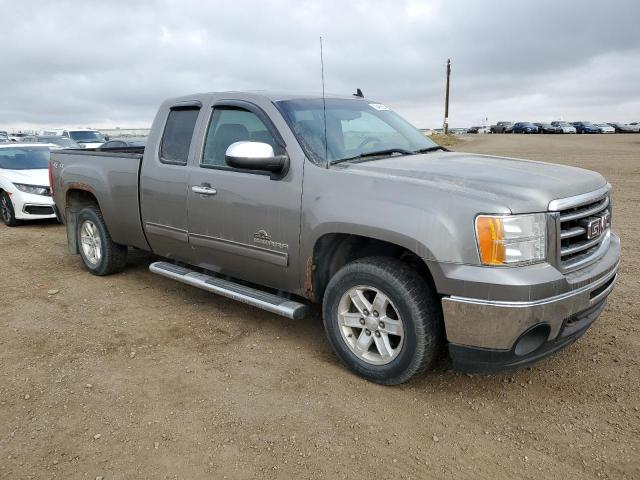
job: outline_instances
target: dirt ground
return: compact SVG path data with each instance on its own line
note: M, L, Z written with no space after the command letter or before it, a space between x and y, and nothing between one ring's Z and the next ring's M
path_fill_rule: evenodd
M295 322L150 274L147 255L134 255L125 273L99 279L81 269L78 258L67 253L63 226L49 222L0 229L0 478L5 479L205 479L307 478L538 479L640 478L640 386L639 273L640 135L554 136L482 135L466 139L454 149L552 161L585 167L602 172L615 187L614 228L622 237L624 255L619 282L603 315L582 339L559 354L531 368L508 375L471 376L450 371L446 360L437 370L401 387L382 387L357 378L342 368L331 352L318 317Z

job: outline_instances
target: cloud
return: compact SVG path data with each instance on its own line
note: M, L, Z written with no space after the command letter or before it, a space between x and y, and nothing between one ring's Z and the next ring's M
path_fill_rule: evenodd
M329 92L345 94L360 86L367 96L386 103L419 126L437 126L442 122L444 65L448 56L453 62L450 121L453 126L501 120L548 120L552 118L639 121L637 80L640 72L640 40L636 26L640 13L640 2L632 0L603 1L471 2L459 0L417 1L232 1L162 0L139 2L122 1L30 1L28 5L1 0L3 51L0 61L0 123L3 127L39 125L74 126L149 126L158 105L164 98L199 91L263 89L321 92L318 36L324 37L326 87Z

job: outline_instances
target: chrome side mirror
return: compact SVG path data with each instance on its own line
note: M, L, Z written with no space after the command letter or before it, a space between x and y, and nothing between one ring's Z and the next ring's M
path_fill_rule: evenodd
M230 167L248 170L267 171L273 174L283 172L286 168L288 164L288 159L287 155L276 155L272 146L262 142L241 141L230 144L225 153L225 161Z

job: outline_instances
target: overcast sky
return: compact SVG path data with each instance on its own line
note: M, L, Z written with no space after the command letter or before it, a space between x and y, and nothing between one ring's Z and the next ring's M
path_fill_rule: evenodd
M445 61L452 58L450 126L464 126L502 120L544 120L640 121L640 0L472 1L394 1L302 0L284 1L126 0L28 1L0 0L0 127L50 126L149 127L158 104L165 98L194 92L240 89L321 92L318 36L324 37L326 91L349 95L359 86L367 96L388 105L420 127L436 127L442 125Z

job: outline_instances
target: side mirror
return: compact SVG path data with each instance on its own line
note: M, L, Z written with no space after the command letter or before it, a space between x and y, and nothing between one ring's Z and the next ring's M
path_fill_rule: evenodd
M288 165L288 159L287 155L276 155L271 145L262 142L240 141L231 144L227 149L225 155L225 160L228 165L234 168L250 170L265 171L272 172L272 178L280 178L284 175L274 176L273 174L281 174L286 173L286 169Z

